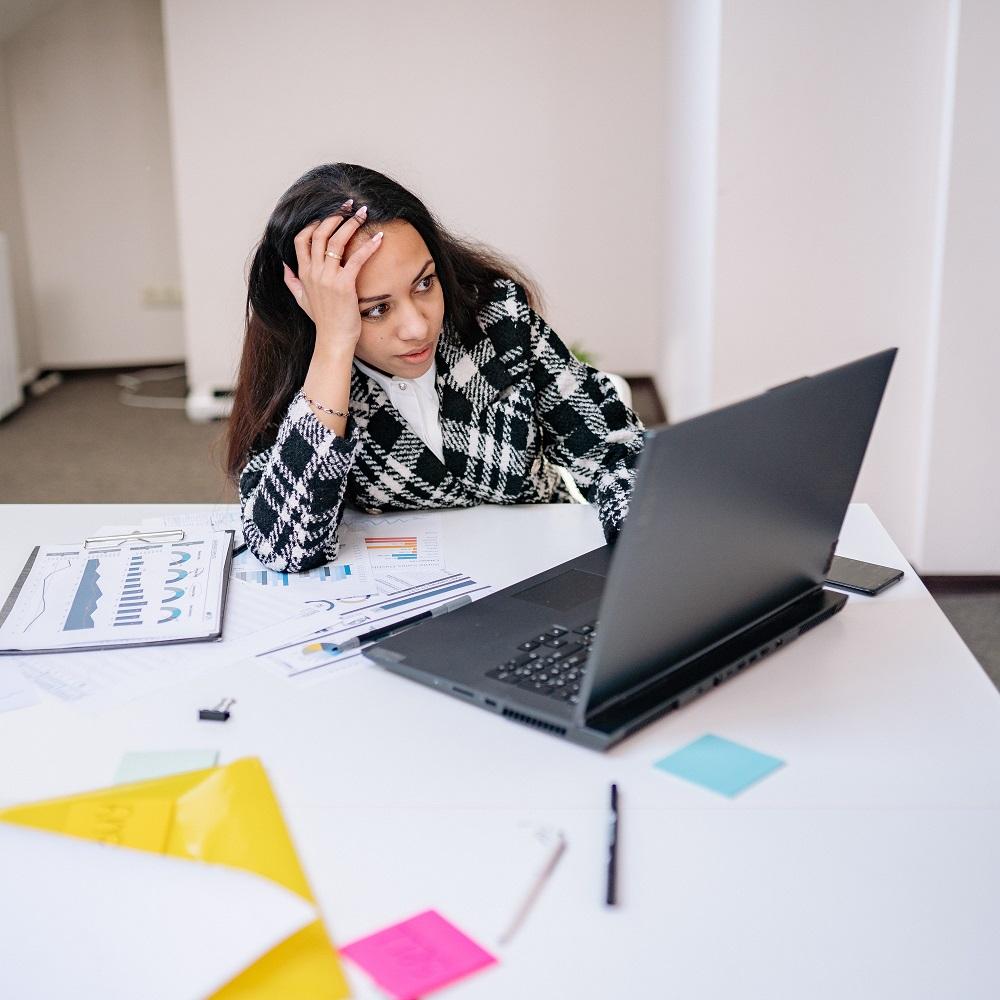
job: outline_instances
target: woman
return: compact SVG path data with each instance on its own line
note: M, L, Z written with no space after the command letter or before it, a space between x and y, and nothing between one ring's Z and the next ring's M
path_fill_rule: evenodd
M245 340L229 429L228 472L239 481L245 539L254 556L275 570L301 571L335 558L337 532L346 500L368 512L572 500L556 466L566 467L585 496L595 504L607 538L613 539L626 516L635 463L642 446L642 426L604 376L575 359L535 311L537 293L517 269L489 250L459 241L440 227L420 200L386 176L358 165L332 164L309 171L282 196L267 225L250 269Z

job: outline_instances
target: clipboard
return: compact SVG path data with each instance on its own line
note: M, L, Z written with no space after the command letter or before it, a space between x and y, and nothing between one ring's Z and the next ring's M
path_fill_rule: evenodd
M178 528L152 531L137 529L119 534L86 537L81 543L66 545L35 545L0 611L0 655L27 655L37 653L76 652L218 640L222 637L235 534L231 529L194 533Z

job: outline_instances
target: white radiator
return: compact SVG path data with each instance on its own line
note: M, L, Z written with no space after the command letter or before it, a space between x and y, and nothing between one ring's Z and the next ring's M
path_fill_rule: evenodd
M0 419L17 408L23 403L20 379L19 355L17 341L13 288L8 241L5 233L0 232Z

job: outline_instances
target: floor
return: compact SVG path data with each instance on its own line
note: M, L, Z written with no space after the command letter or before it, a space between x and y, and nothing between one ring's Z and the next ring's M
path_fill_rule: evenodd
M943 587L927 580L929 589L943 611L998 688L1000 688L1000 582L987 588L980 585L965 588L951 581Z
M222 469L224 424L193 424L187 420L181 404L187 387L182 373L160 370L156 375L172 376L145 383L137 393L154 397L155 408L126 405L135 396L118 383L119 372L80 372L64 374L63 382L44 395L29 399L23 407L0 422L0 503L143 502L233 502L237 494ZM928 581L936 600L996 685L1000 688L1000 579L995 587L980 582L965 588L953 581ZM648 427L664 422L664 411L650 378L630 379L635 408Z
M116 384L117 372L79 372L66 374L62 383L38 398L29 398L23 407L0 422L0 502L18 503L111 502L232 502L236 492L228 482L222 468L224 423L194 424L187 420L183 409L143 408L123 404L124 389ZM182 376L143 385L143 393L182 403L187 387Z

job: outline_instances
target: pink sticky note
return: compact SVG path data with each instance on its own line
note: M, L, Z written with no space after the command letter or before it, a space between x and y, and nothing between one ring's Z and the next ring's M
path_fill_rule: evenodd
M434 910L429 910L341 948L341 952L368 972L378 984L399 1000L413 1000L496 962L496 958L481 948Z

